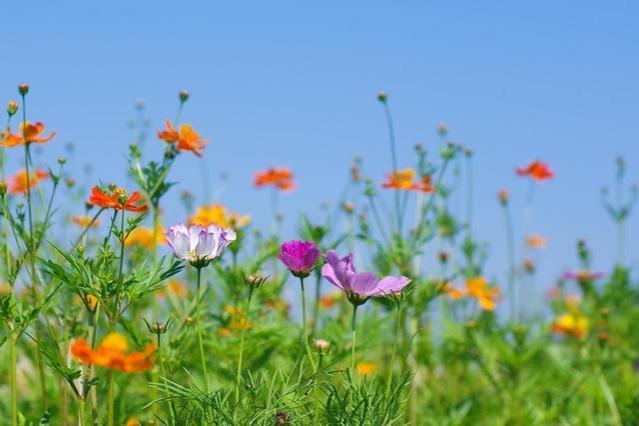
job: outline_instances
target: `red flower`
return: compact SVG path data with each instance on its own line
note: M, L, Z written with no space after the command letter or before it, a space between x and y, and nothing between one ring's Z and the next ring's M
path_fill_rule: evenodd
M523 177L527 176L534 180L541 182L542 181L548 180L554 177L554 174L546 163L539 161L535 161L525 167L516 168L516 174Z
M123 210L142 213L147 211L148 207L147 205L135 205L140 199L142 195L138 192L133 192L130 197L127 198L127 194L125 190L121 188L118 188L111 194L104 193L99 187L95 186L92 189L90 198L88 202L93 205L105 208L111 208L117 210Z

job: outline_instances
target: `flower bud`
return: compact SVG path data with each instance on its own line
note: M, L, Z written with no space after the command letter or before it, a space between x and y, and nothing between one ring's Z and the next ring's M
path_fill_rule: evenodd
M264 275L260 272L255 272L257 273L251 274L249 275L244 278L246 284L254 288L259 288L268 278L269 277Z
M523 264L523 267L525 272L530 274L534 273L536 268L534 263L531 260L527 259L526 259Z
M190 95L188 91L184 90L183 90L179 92L179 98L181 103L182 103L186 102L189 98Z
M289 414L283 411L278 411L275 416L275 424L279 426L283 426L292 424L291 423L291 418Z
M18 103L14 100L10 100L7 108L7 112L9 116L13 116L17 112L19 107Z
M346 201L341 204L341 206L342 210L349 215L353 213L355 209L355 207L352 202L348 201Z
M58 162L60 165L64 165L66 162L67 161L65 157L60 157L58 158Z
M22 83L18 85L18 90L20 94L20 95L25 96L29 91L29 85L26 83Z
M0 180L0 197L4 197L5 196L7 191L8 185L6 181L2 180L1 182Z
M377 98L380 102L385 103L387 102L388 95L386 92L382 91L378 93Z
M437 131L440 136L446 136L448 132L448 126L447 124L442 122L437 127Z
M330 343L327 341L323 339L315 339L312 344L314 350L318 353L322 355L325 355L329 353L330 349Z
M135 108L136 110L140 110L144 109L145 105L144 99L141 98L137 98L135 102Z
M499 202L503 205L507 204L509 200L509 194L507 190L503 189L498 192L498 196Z

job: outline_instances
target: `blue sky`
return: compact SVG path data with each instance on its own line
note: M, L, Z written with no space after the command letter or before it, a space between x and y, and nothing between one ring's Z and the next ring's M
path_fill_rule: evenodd
M269 195L251 189L253 171L273 165L291 165L299 182L299 190L281 199L281 208L289 213L290 234L298 211L317 212L320 201L337 198L353 155L364 154L367 174L380 180L389 168L384 115L374 95L381 90L388 91L397 129L400 165L412 165L414 142L419 141L432 150L439 143L435 128L440 121L450 125L450 138L475 148L475 222L479 238L490 243L489 275L503 278L504 238L495 192L504 186L512 192L515 217L518 222L527 186L513 175L513 168L538 158L548 161L558 176L537 191L533 231L549 237L549 247L540 258L540 285L547 285L560 271L574 264L574 240L585 236L593 247L596 266L606 269L615 257L614 228L599 204L599 189L612 181L614 158L622 153L628 161L630 182L638 182L639 106L638 3L629 1L564 1L508 2L504 1L228 2L98 2L34 1L5 3L2 47L5 64L0 70L0 101L16 98L16 84L25 80L31 84L29 115L58 131L57 142L45 146L44 158L56 159L67 141L78 147L70 169L78 173L87 161L93 164L95 178L124 182L124 155L131 138L126 122L134 116L134 100L143 97L154 130L176 114L176 92L187 88L192 94L182 117L211 140L205 158L220 200L236 210L251 213L258 225L268 223ZM202 189L198 159L183 155L172 177L196 192ZM628 260L637 264L637 216L630 218ZM166 207L168 218L178 220L181 212L175 203ZM217 175L229 171L229 179L222 189Z

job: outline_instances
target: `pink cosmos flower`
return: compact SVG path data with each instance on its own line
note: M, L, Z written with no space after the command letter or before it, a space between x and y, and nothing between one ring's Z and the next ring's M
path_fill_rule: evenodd
M236 234L231 228L225 228L212 224L207 227L203 227L199 225L193 225L189 227L183 224L177 224L170 227L164 232L168 243L173 250L176 258L189 261L194 267L202 267L208 265L208 263L222 254L224 250L230 243L236 239Z
M568 271L561 275L561 280L580 281L591 281L598 280L604 278L605 274L602 272L597 272L585 270L580 270L576 271Z
M354 266L352 253L341 259L334 250L329 250L326 256L327 263L322 267L322 276L328 280L332 284L345 292L350 301L355 305L362 304L371 297L382 297L396 295L400 294L404 287L410 283L410 279L403 276L398 277L394 276L389 276L379 280L374 273L368 272L357 272Z
M304 278L309 275L321 253L315 244L311 242L294 240L282 244L280 253L277 258L290 270L293 275L299 278Z

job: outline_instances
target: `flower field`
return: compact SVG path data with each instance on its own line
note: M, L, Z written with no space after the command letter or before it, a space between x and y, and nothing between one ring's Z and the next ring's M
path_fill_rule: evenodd
M625 257L626 225L637 198L637 188L626 181L626 163L620 157L611 171L612 189L602 191L602 204L617 230L617 262L609 271L593 270L592 249L585 240L575 241L575 251L564 255L575 267L558 276L542 307L530 303L530 287L535 282L537 253L546 247L547 238L530 232L535 195L556 179L554 167L541 159L505 167L528 188L524 211L512 207L510 191L496 187L493 202L503 213L501 240L507 252L506 268L495 275L487 272L488 247L474 233L472 181L459 180L459 173L472 170L474 151L450 140L447 126L440 123L429 147L416 144L410 164L399 164L389 94L377 94L380 118L388 124L387 170L367 170L364 157L354 157L344 190L319 221L303 214L295 221L295 236L287 231L276 198L301 189L293 165L267 165L245 186L273 201L258 214L268 216L271 226L258 228L250 215L219 203L197 205L188 185L177 180L174 166L181 161L207 161L215 152L209 138L183 119L191 95L180 91L162 127L131 144L121 166L127 171L118 182L76 182L64 169L72 157L48 165L35 162L32 152L60 142L56 130L50 130L44 117L30 117L29 102L39 91L21 83L5 110L6 125L0 133L1 152L0 209L0 424L5 425L518 425L627 425L639 423L639 297L639 288ZM460 208L452 208L452 199L459 190L470 195ZM21 169L9 168L7 159L23 159ZM181 206L166 200L170 193L180 193ZM514 216L523 218L521 231L513 229ZM178 214L183 218L175 224L164 219Z

